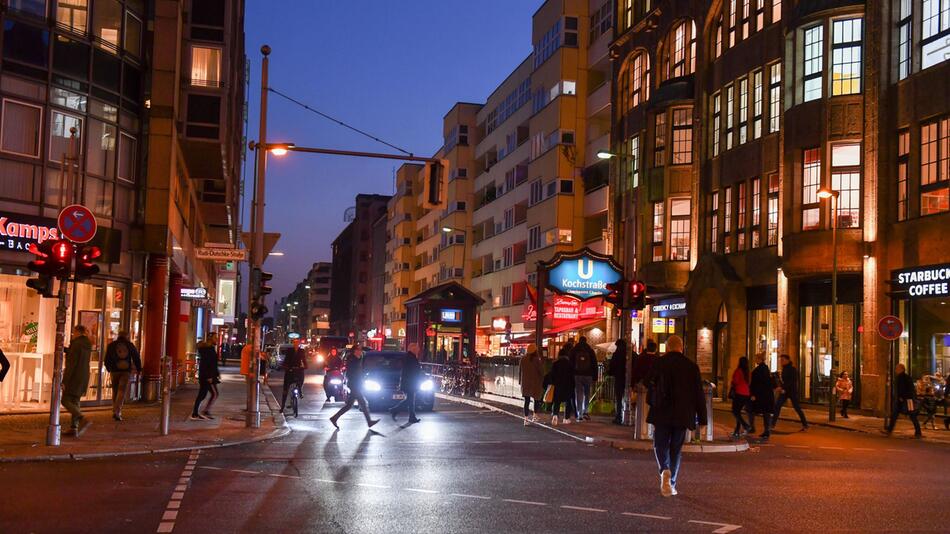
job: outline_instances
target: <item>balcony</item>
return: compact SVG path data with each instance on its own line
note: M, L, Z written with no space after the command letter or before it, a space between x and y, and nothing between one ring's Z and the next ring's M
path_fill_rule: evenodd
M611 83L608 81L603 83L592 91L588 96L587 103L587 111L588 117L594 117L606 112L609 116L609 108L611 104Z

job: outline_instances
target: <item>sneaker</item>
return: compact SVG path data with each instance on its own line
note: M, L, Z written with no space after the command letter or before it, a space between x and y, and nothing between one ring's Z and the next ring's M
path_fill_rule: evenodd
M523 421L523 426L527 427L528 425L529 427L532 421L529 419L531 418L525 417Z
M558 426L558 416L554 415L556 416L552 416L551 425L552 426Z
M770 435L763 434L758 437L758 441L761 443L764 443L769 441L770 437Z
M922 437L923 437L921 433L917 433L914 435L914 439L922 439Z
M583 419L588 421L592 419L591 418L588 414L585 414L583 418Z
M193 414L189 416L188 420L193 421L198 421L205 420L205 418L199 414Z
M409 423L414 424L422 422L420 421L422 420L416 417L414 417L409 420Z
M661 476L660 487L661 493L664 497L668 497L673 495L673 490L671 482L671 472L669 469L665 469L661 472Z
M564 425L568 425L575 421L574 420L570 418L566 418L563 422Z
M210 412L206 411L205 411L201 413L201 415L202 417L208 420L214 420L215 418Z
M734 432L730 434L730 437L735 440L738 440L740 436L741 435L737 432Z
M77 437L81 436L88 428L93 423L87 417L83 417L80 421L78 426L75 431L76 438Z
M372 427L380 421L377 419L375 420L371 420L367 422L368 429Z
M113 414L113 419L116 421L121 421L123 420L121 416L122 415L117 414Z
M809 429L808 425L804 425L800 430L800 432L807 432Z
M675 487L676 486L671 486L671 495L674 496L678 495L678 493Z
M390 414L393 421L396 421L397 419L397 415L395 411L394 410L390 410Z

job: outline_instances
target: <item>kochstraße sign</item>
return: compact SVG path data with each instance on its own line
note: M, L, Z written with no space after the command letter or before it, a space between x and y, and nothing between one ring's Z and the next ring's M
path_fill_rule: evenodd
M549 262L542 264L542 268L547 269L547 287L558 294L571 296L584 300L605 296L608 292L606 285L622 280L622 268L608 256L599 254L587 248L578 251L566 253L559 253Z
M895 292L905 292L911 298L943 297L950 295L950 264L939 264L892 271L892 282Z

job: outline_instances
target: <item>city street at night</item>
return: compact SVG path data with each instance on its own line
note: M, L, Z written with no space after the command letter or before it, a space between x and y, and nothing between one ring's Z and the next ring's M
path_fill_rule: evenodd
M345 416L336 432L327 420L340 404L324 402L319 375L308 376L300 417L288 421L294 432L284 438L252 445L174 454L50 463L0 464L0 479L19 490L5 495L0 507L4 532L170 532L224 532L628 532L633 531L740 532L939 531L945 528L946 497L941 491L948 454L945 446L815 427L806 434L784 421L769 445L743 453L685 454L678 495L669 499L659 495L655 460L649 451L615 449L592 445L546 428L524 426L516 417L440 400L434 413L421 413L419 424L394 423L386 412L373 414L382 420L370 432L356 409ZM169 511L165 505L180 492L180 507ZM584 423L566 429L583 432Z

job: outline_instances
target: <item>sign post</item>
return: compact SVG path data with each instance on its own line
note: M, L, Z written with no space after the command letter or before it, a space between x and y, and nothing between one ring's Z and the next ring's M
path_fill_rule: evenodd
M878 325L878 333L884 339L891 342L891 346L888 359L888 367L886 379L886 405L885 410L888 415L885 416L885 429L889 423L888 418L891 412L892 397L892 379L894 367L894 360L895 346L893 342L899 339L903 332L903 324L899 317L888 315L880 319Z

